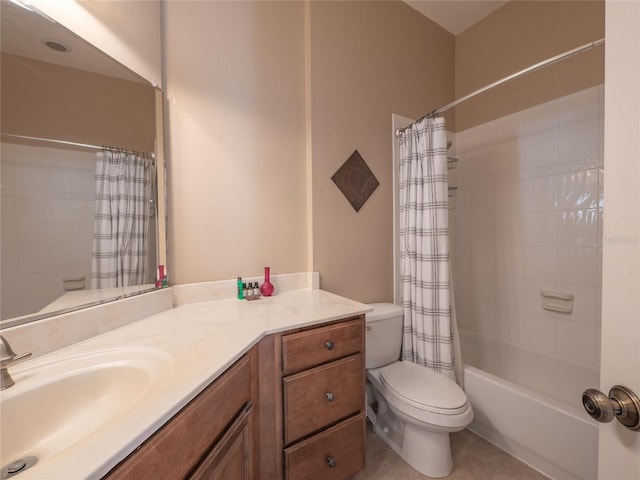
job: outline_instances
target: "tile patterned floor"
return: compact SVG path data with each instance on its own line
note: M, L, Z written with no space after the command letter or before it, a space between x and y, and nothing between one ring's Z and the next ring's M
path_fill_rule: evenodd
M468 430L464 430L451 435L452 449L454 468L447 480L548 480L548 478ZM367 423L366 469L355 476L352 480L425 480L431 478L420 474L405 462L373 432L371 425Z

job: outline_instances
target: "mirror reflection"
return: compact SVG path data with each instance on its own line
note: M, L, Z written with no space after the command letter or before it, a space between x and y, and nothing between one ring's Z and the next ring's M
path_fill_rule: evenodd
M155 124L155 89L146 81L59 25L31 11L4 0L1 4L1 100L2 104L0 166L1 191L0 206L1 250L0 319L5 327L145 291L154 287L158 265L156 219Z

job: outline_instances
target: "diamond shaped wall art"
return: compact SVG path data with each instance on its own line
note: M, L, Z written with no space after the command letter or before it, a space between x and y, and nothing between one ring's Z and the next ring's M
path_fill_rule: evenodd
M331 178L355 210L357 213L377 187L380 184L357 150L356 149L353 153L335 173Z

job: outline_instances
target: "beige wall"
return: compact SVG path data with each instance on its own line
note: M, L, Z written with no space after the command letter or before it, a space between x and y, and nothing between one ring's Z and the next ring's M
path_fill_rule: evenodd
M13 55L2 54L1 94L2 102L1 120L3 133L49 138L96 145L107 145L149 152L155 151L154 90L150 85L128 81Z
M522 1L512 1L457 36L455 42L455 97L459 98L471 92L520 70L563 52L604 37L604 1ZM604 82L604 48L599 47L589 52L556 64L494 89L456 107L456 131L462 131L474 126L547 101L600 84Z
M392 145L391 122L392 113L416 118L453 99L454 37L402 2L311 2L311 101L313 208L313 269L320 272L321 288L364 302L393 301ZM357 214L331 179L331 176L357 148L381 184Z
M453 98L453 36L401 2L243 2L168 2L163 4L169 163L169 268L175 284L262 274L262 266L271 264L273 273L319 270L323 289L363 301L393 300L392 248L391 115L395 113L416 117ZM330 179L332 175L355 149L359 150L381 184L359 213L355 212Z
M304 2L259 2L163 2L165 71L168 129L169 274L173 284L262 275L264 265L271 265L273 274L307 271L306 246L305 41Z

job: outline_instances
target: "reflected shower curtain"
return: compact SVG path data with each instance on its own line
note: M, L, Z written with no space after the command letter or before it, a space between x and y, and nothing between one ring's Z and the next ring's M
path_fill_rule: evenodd
M92 288L103 288L138 285L148 283L149 268L147 264L149 220L153 211L155 164L151 155L119 150L106 149L97 153L96 175L96 208L95 212L92 257Z
M400 270L404 319L402 359L426 366L455 379L452 317L450 305L450 286L448 220L447 142L444 118L424 118L405 129L400 139Z

